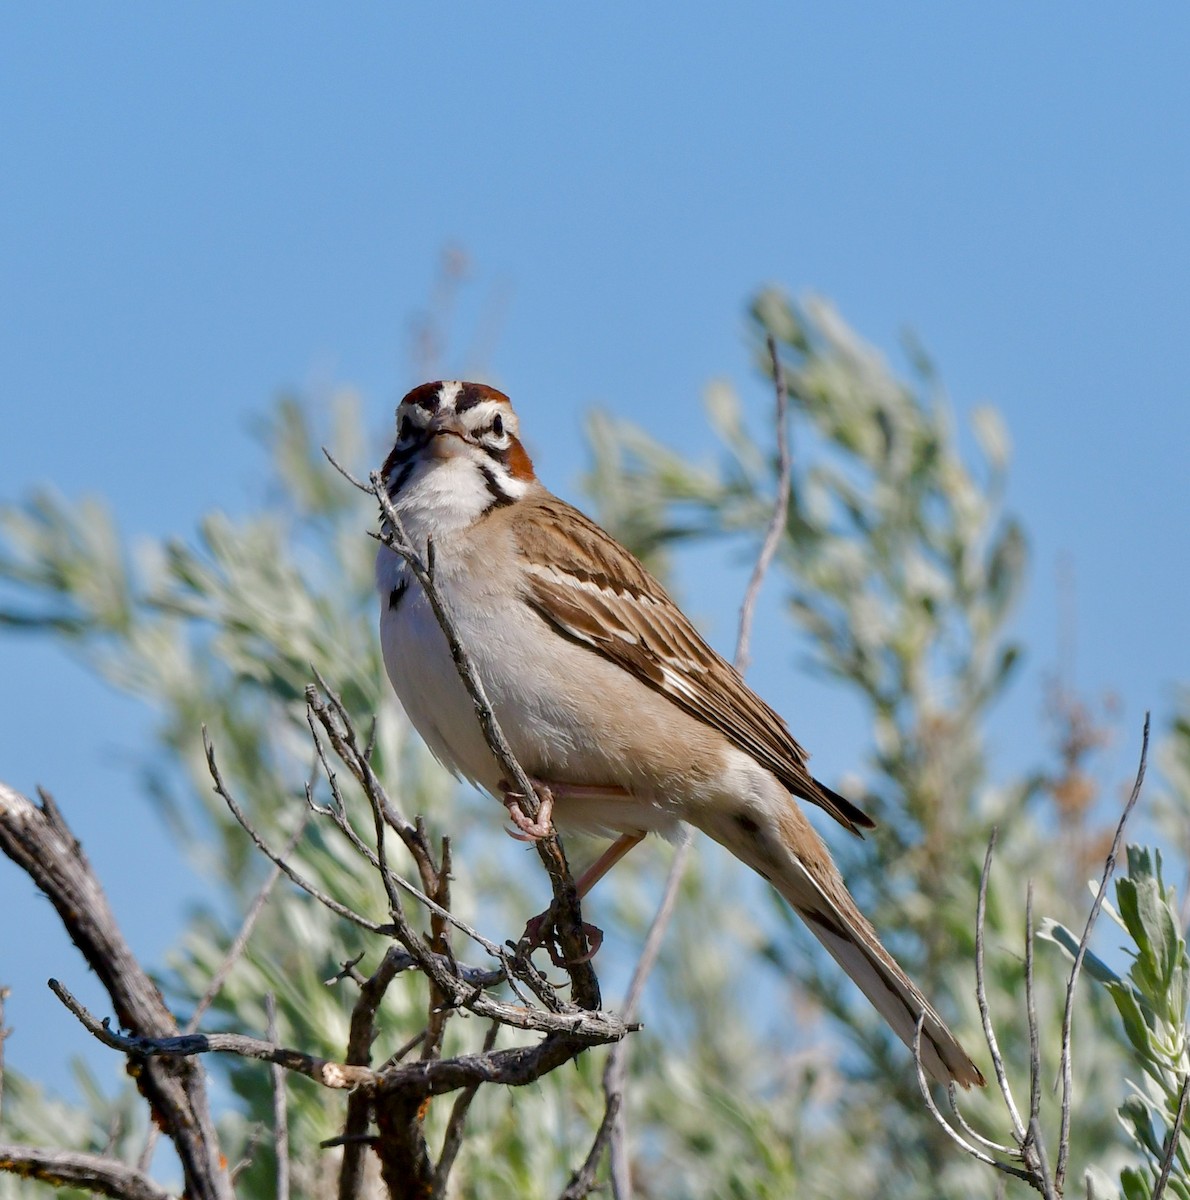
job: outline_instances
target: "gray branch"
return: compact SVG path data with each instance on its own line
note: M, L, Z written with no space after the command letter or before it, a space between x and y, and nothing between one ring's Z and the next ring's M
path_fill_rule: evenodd
M21 1144L0 1144L0 1170L30 1180L61 1188L81 1188L96 1194L130 1200L177 1200L176 1194L162 1188L137 1169L117 1160L87 1153L53 1150Z
M49 795L42 791L40 806L0 782L0 849L24 871L54 906L66 930L107 991L120 1024L142 1038L170 1038L178 1033L177 1023L156 986L137 961L119 929L102 888L82 849ZM173 1141L182 1166L188 1195L194 1200L233 1200L232 1188L209 1110L204 1075L200 1065L185 1061L149 1060L137 1074L137 1086L150 1104L153 1116Z

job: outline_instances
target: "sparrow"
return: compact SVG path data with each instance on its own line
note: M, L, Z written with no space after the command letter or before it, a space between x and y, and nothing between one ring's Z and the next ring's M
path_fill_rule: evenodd
M382 543L376 559L382 650L387 673L409 719L441 764L504 802L526 838L545 836L553 824L619 838L578 883L580 894L648 833L675 836L683 822L708 835L776 888L904 1042L912 1047L920 1018L922 1065L937 1082L984 1085L983 1076L935 1010L884 947L851 897L823 841L797 803L817 804L854 835L875 825L866 813L808 773L806 754L780 718L707 643L646 567L600 526L544 488L520 440L518 419L506 394L482 383L438 380L409 391L396 410L396 441L383 466L382 479L406 534L421 554L433 540L435 582L515 756L538 788L542 806L535 822L525 817L486 741L427 598L402 557Z

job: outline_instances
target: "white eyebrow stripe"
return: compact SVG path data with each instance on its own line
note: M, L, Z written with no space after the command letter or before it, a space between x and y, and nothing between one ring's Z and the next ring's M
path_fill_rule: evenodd
M465 411L461 416L470 429L476 429L490 424L495 415L501 415L506 433L514 435L518 432L518 423L515 415L507 404L494 400L486 400Z

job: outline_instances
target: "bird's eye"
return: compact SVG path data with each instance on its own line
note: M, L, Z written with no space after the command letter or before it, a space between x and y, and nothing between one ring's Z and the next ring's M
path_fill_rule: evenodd
M398 440L405 441L412 435L412 423L409 415L404 415L400 423L398 433Z
M504 434L504 426L501 414L496 414L493 419L491 427L493 434L497 437L502 437Z

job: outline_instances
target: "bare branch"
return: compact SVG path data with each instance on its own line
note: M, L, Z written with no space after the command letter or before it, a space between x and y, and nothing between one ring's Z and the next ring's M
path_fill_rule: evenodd
M242 956L257 922L281 874L280 868L274 864L249 908L237 934L183 1029L183 1033L193 1033L198 1027L203 1016L219 993L235 965ZM147 1132L137 1166L143 1171L149 1170L160 1130L152 1123ZM304 831L307 821L302 818L281 855L286 859L293 853Z
M1040 1115L1041 1085L1040 1030L1036 1006L1035 970L1033 915L1033 884L1031 880L1027 884L1024 973L1027 1025L1029 1045L1030 1085L1029 1129L1032 1130Z
M447 1180L461 1147L467 1113L478 1090L478 1085L471 1085L461 1090L452 1107L437 1164L435 1164L432 1197L438 1200L446 1195ZM493 1049L501 1026L493 1021L486 1033L482 1049L486 1054Z
M985 939L987 895L990 872L998 831L993 827L990 836L980 881L977 906L975 962L977 998L985 1039L989 1048L997 1081L1013 1126L1013 1132L1018 1145L1024 1142L1026 1132L1011 1090L991 1019L986 987Z
M289 1200L289 1177L290 1173L289 1154L288 1121L286 1098L286 1083L284 1070L279 1064L273 1063L270 1069L273 1092L273 1133L276 1177L275 1182L275 1200ZM274 994L270 992L264 997L267 1017L266 1035L271 1042L277 1043L276 1003Z
M1027 1150L1032 1152L1035 1161L1031 1163L1026 1159L1027 1165L1034 1177L1032 1181L1034 1187L1040 1186L1040 1190L1047 1200L1056 1200L1061 1194L1052 1183L1047 1153L1041 1133L1039 1118L1031 1118L1028 1133Z
M331 466L353 486L365 494L374 495L373 488L355 477L352 473L339 463L327 447L323 446L322 451Z
M624 1112L625 1108L624 1092L627 1073L627 1041L616 1044L610 1052L603 1076L603 1088L608 1109L615 1109L611 1120L602 1122L592 1153L597 1150L600 1136L606 1129L610 1138L610 1160L613 1194L617 1200L627 1200L631 1195L631 1186ZM658 957L663 939L672 916L681 882L691 853L692 841L687 835L675 849L660 903L649 928L641 954L631 979L624 1007L624 1020L635 1020L646 981Z
M96 1194L128 1200L177 1200L176 1194L161 1187L139 1170L120 1161L95 1154L48 1149L20 1144L0 1144L0 1171L60 1188L80 1188Z
M384 995L393 978L406 966L415 965L412 956L398 946L390 946L377 969L361 986L360 995L353 1009L347 1051L347 1062L352 1065L370 1066L375 1033L375 1018ZM349 1098L343 1136L344 1153L339 1175L339 1200L354 1200L362 1194L365 1164L370 1113L370 1099L364 1092L356 1092Z
M1183 1077L1173 1124L1168 1137L1168 1144L1157 1181L1152 1194L1152 1200L1162 1200L1171 1174L1176 1155L1190 1093L1190 1073Z
M121 1025L147 1038L176 1035L177 1025L158 989L137 961L119 929L102 888L79 844L50 796L42 791L40 807L0 782L0 847L52 902L65 929L107 991ZM154 1120L162 1126L177 1148L190 1200L232 1200L232 1188L209 1109L203 1070L195 1063L153 1061L137 1074L137 1086L150 1104Z
M197 1029L208 1008L218 995L232 970L242 956L258 920L282 872L280 867L274 864L253 900L236 935L219 967L214 974L183 1031L190 1034ZM282 859L288 859L294 852L305 830L306 820L304 816L299 822L281 854Z
M938 1109L933 1098L921 1054L921 1040L924 1018L924 1013L917 1019L913 1048L916 1072L920 1091L927 1109L941 1130L966 1153L977 1160L1002 1172L1024 1180L1040 1190L1031 1173L1024 1169L997 1160L969 1142L953 1128Z
M607 1096L603 1118L584 1163L572 1176L566 1187L559 1195L559 1200L584 1200L596 1186L596 1176L603 1153L610 1140L623 1106L623 1093L618 1091Z
M978 1142L989 1151L1011 1157L1020 1157L1019 1147L1007 1146L988 1138L972 1127L963 1116L958 1104L957 1089L953 1081L947 1084L948 1100L951 1112L964 1135Z
M98 1021L57 980L49 980L49 986L92 1034L111 1047L129 1053L175 1057L188 1057L213 1051L278 1062L283 1066L315 1078L325 1060L276 1047L245 1035L231 1034L180 1034L156 1038L122 1035L112 1032L107 1021ZM615 1042L640 1028L638 1023L625 1022L614 1013L598 1010L576 1009L566 1013L555 1013L508 1004L481 992L466 995L459 1004L481 1016L520 1029L544 1032L594 1045ZM325 1081L318 1077L328 1087L347 1086L339 1083Z
M1022 1157L1033 1178L1033 1184L1043 1193L1047 1200L1054 1200L1055 1186L1051 1180L1046 1149L1040 1123L1041 1079L1040 1035L1036 1005L1033 912L1033 885L1031 880L1027 886L1025 945L1025 993L1030 1056L1030 1113L1026 1137L1021 1146Z
M441 969L451 971L459 980L470 988L488 989L505 981L506 975L505 969L485 969L459 962L445 955L428 952ZM393 945L387 952L386 961L392 960L394 974L398 974L420 965L419 960L402 948Z
M146 1058L189 1058L208 1053L227 1053L273 1063L303 1075L328 1088L343 1089L375 1083L375 1072L343 1065L242 1034L181 1034L170 1037L153 1038L115 1033L107 1019L99 1021L59 981L51 979L48 984L53 992L91 1034L106 1045L126 1054Z
M285 861L284 857L271 849L248 819L225 785L217 764L214 748L205 725L202 730L203 742L209 769L216 793L222 798L237 821L260 850L300 888L333 912L347 920L373 933L386 933L388 928L362 916L310 883Z
M1055 1182L1058 1192L1063 1190L1068 1161L1070 1118L1073 1089L1071 1044L1074 994L1092 932L1106 897L1107 887L1115 869L1127 822L1139 799L1146 771L1150 732L1150 713L1146 711L1143 727L1141 752L1133 786L1119 821L1106 859L1100 884L1086 923L1068 979L1063 1017L1061 1052L1062 1110Z
M787 386L775 339L769 333L767 341L776 393L776 433L778 453L778 477L773 511L741 605L737 641L734 659L737 670L744 675L749 664L749 644L755 604L766 573L779 544L787 522L793 465L786 418L787 406Z

